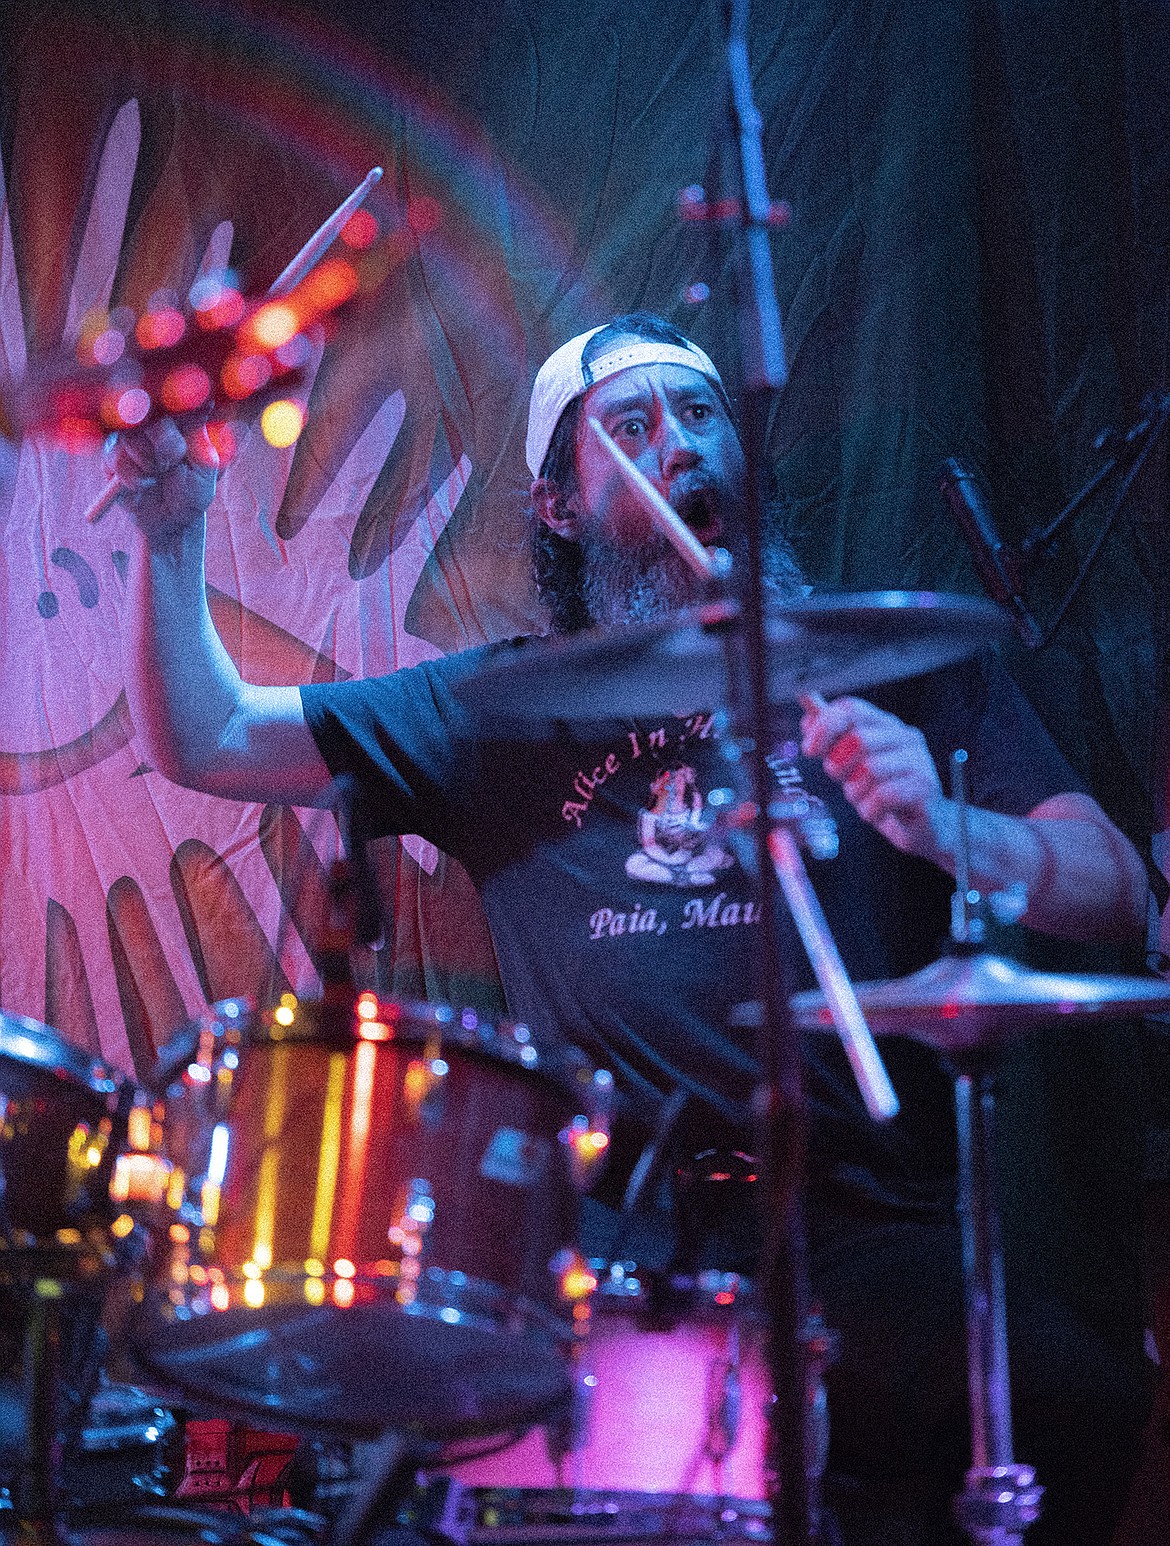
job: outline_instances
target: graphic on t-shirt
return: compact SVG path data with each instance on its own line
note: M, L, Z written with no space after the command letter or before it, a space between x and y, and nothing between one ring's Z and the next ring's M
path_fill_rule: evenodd
M640 847L625 862L626 874L632 879L664 885L689 887L714 885L718 873L734 863L714 827L712 818L704 812L704 803L692 766L662 770L651 783L649 804L638 812L637 830Z
M795 836L810 857L820 860L837 858L839 850L839 835L836 822L823 799L807 790L799 764L799 742L790 739L779 744L765 760L780 788L780 797L769 803L769 817L774 824L786 826Z

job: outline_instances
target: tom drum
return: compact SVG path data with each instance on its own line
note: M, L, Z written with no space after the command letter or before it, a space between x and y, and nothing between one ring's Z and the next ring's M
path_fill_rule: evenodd
M611 1080L572 1048L541 1049L524 1026L491 1023L444 1006L381 1002L369 993L343 1003L284 1001L260 1012L241 1001L222 1002L185 1030L164 1053L157 1120L165 1199L153 1217L150 1262L130 1331L138 1355L151 1370L191 1394L297 1425L362 1433L391 1427L439 1436L494 1431L544 1412L564 1397L581 1311L582 1278L576 1253L578 1193L583 1165L605 1146L601 1115Z

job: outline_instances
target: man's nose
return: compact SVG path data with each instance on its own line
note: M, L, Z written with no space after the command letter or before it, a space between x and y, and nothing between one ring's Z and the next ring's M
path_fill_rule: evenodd
M666 414L661 421L659 447L659 461L664 476L668 479L698 464L701 459L700 452L690 431L684 423L672 414Z

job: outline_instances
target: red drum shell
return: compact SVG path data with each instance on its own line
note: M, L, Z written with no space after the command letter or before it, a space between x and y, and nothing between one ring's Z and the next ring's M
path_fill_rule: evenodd
M17 1249L59 1245L58 1232L106 1228L111 1218L108 1188L116 1149L121 1140L120 1095L129 1088L121 1076L33 1020L0 1013L0 1177L3 1181L0 1220L3 1243Z
M580 1056L542 1061L522 1027L492 1027L432 1006L377 1005L367 998L355 1009L309 1003L257 1015L239 1001L221 1005L184 1033L166 1065L173 1071L164 1098L163 1159L179 1176L154 1227L150 1270L130 1336L147 1367L192 1395L296 1425L361 1433L393 1427L440 1435L498 1431L564 1398L574 1315L559 1288L575 1253L577 1206L565 1133L586 1104L594 1076Z

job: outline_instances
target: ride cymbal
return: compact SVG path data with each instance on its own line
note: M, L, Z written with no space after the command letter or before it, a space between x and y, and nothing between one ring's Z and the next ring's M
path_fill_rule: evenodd
M589 720L665 713L683 715L729 703L726 635L739 627L740 609L735 602L721 601L683 611L663 620L583 633L570 638L532 640L506 662L494 662L458 689L465 701L503 709L506 718L522 721ZM984 599L929 592L886 591L811 597L767 608L768 696L775 703L817 692L829 696L861 690L936 668L996 642L1010 627L1006 612Z

